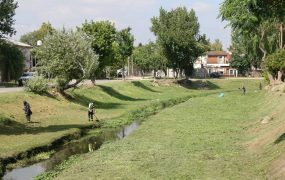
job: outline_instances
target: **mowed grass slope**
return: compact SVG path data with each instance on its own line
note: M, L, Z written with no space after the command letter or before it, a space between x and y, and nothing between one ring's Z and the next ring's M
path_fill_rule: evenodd
M267 179L269 168L274 160L280 156L283 145L276 145L273 143L279 135L272 136L268 142L258 146L261 151L251 150L250 145L255 143L259 139L263 139L262 135L275 129L280 122L281 116L278 123L261 124L260 122L263 117L272 113L279 106L277 98L285 103L285 99L280 99L279 96L269 96L263 91L257 91L258 81L246 81L247 92L246 96L242 96L240 91L235 90L237 85L240 85L241 81L232 81L226 80L222 81L211 81L221 87L218 92L226 92L224 97L220 97L216 94L203 97L197 97L191 99L185 103L166 109L144 122L141 127L123 140L110 143L104 145L98 151L83 155L78 157L77 161L59 175L57 179L146 179ZM278 150L279 153L272 153ZM259 131L254 131L257 127Z
M73 98L68 100L58 96L42 96L24 92L16 93L4 93L0 94L0 158L12 156L18 153L23 152L32 148L49 144L56 139L68 134L79 132L79 128L89 126L93 123L87 122L87 108L89 102L95 102L96 116L107 125L116 126L126 123L125 118L129 111L139 108L149 103L153 100L158 100L167 99L194 94L200 94L204 91L193 90L178 86L172 87L153 87L149 81L138 81L134 82L117 82L108 84L104 84L91 88L80 88L68 91ZM23 108L23 99L29 102L33 112L32 119L33 123L26 123ZM6 118L11 118L12 122L2 122Z

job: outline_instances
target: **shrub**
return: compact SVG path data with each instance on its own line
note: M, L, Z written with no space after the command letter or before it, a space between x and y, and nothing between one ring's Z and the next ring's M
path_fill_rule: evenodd
M48 88L48 80L42 77L43 76L38 76L33 78L28 81L27 82L25 85L25 91L32 92L39 94L42 94L47 92Z

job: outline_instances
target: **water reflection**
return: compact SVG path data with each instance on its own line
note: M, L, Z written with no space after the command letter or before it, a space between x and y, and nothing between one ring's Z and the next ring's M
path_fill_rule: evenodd
M122 128L118 130L111 129L107 130L103 133L97 137L91 137L83 139L79 141L69 143L64 145L60 148L56 150L56 153L52 155L52 157L47 160L41 162L27 167L14 169L5 173L4 180L30 180L34 177L39 174L47 171L51 171L54 167L70 157L71 156L77 154L81 154L85 153L92 152L100 148L104 141L108 141L118 139L122 139L127 136L133 131L139 127L140 123L138 122L134 122L130 125Z

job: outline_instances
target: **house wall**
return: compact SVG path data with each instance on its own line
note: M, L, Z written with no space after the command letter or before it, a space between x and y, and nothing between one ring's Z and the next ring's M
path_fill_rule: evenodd
M21 52L23 53L24 57L24 61L25 65L24 70L26 71L30 71L32 67L31 54L31 48L23 47L18 47Z

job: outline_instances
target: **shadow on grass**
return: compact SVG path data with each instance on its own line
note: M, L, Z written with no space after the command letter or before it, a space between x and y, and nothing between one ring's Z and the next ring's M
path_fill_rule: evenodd
M182 79L184 80L180 80L179 79L178 84L185 88L189 89L200 90L198 89L204 90L202 89L207 90L214 90L219 89L221 88L217 85L207 80L197 80L193 81Z
M148 87L144 84L138 81L132 81L131 83L135 86L149 91L154 92L160 92L155 90L154 90Z
M99 87L106 93L111 96L124 101L137 101L146 100L144 99L138 99L127 96L122 94L111 87L100 85L96 85Z
M276 144L278 144L284 140L285 140L285 133L282 134L282 135L277 138L274 142Z
M95 109L111 109L118 108L123 104L117 103L112 103L110 102L106 103L95 100L90 98L83 95L77 94L75 93L71 95L74 97L67 99L70 101L74 103L79 104L86 107L87 108L90 102L93 102L95 106Z
M78 125L74 124L62 125L52 125L45 127L32 127L35 126L37 124L39 124L39 122L32 122L24 124L18 123L20 122L13 121L10 125L6 125L0 124L0 135L12 135L31 134L37 134L49 132L55 132L62 131L74 128L79 128L87 126L85 125Z

